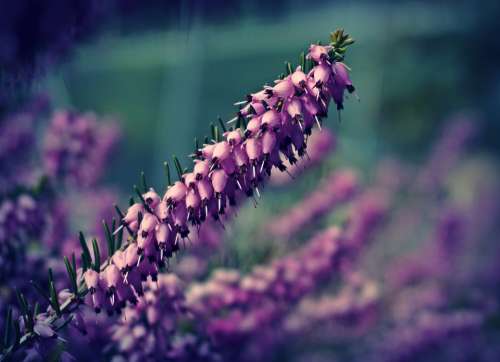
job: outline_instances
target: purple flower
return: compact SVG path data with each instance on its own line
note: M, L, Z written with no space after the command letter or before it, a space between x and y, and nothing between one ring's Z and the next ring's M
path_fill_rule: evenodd
M350 170L341 170L332 172L313 192L309 194L302 200L282 214L271 220L268 224L266 228L273 236L286 239L292 236L315 220L331 211L340 204L349 201L353 196L358 187L355 173Z
M484 318L480 312L465 310L459 310L448 313L426 312L422 312L416 315L409 323L397 326L386 335L380 339L380 349L374 353L378 356L375 360L386 361L398 361L417 360L417 358L424 356L426 352L436 357L434 346L446 345L449 349L452 342L458 338L458 345L465 343L476 334L483 324Z
M198 360L203 361L215 361L217 356L210 350L209 344L193 334L179 332L180 323L187 323L190 319L186 311L183 286L181 281L173 274L162 274L159 278L157 283L146 283L144 295L135 307L128 307L123 310L124 317L115 325L111 327L112 339L116 344L118 355L134 361L145 360L161 360L166 359L180 361Z
M25 248L32 238L36 238L40 237L45 225L44 209L44 205L28 193L22 193L9 197L2 198L0 201L0 259L1 279L10 275L15 272L19 266L19 257L24 258L25 254Z
M186 295L187 306L199 318L206 321L207 331L221 350L236 358L242 357L242 346L253 340L257 340L268 331L276 331L275 327L277 323L288 315L291 306L298 303L323 285L334 275L351 271L346 266L352 265L359 253L360 246L365 245L374 227L375 215L380 215L386 207L385 201L375 208L374 197L363 197L350 216L351 221L344 230L333 227L319 233L298 250L273 261L269 265L255 266L247 276L240 275L237 271L217 270L209 281L191 285ZM365 305L368 312L377 298L377 293L370 287L363 289L356 289L362 284L353 276L352 290L346 290L342 298L351 298L355 301L341 310L341 303L333 314L338 312L339 318L348 316L353 318L357 307L361 315ZM347 311L349 307L353 308L351 313Z
M13 184L23 184L30 181L34 175L33 169L31 163L35 149L36 121L37 116L45 110L47 103L46 98L40 97L25 106L19 111L7 116L0 120L0 152L0 192L7 192L11 189Z
M342 327L350 329L352 333L360 333L371 325L374 318L374 310L380 299L380 289L376 283L363 277L359 274L352 274L347 279L345 284L339 292L335 295L325 295L319 298L309 297L302 300L294 311L289 313L288 317L284 320L281 327L286 339L294 335L299 336L312 331L320 326L323 329L328 325L342 329ZM330 330L330 336L335 332Z
M430 243L411 253L402 256L389 266L386 274L389 284L393 288L399 288L425 280L446 277L451 270L454 262L460 250L464 237L464 226L462 213L453 208L449 208L442 211L437 220Z
M45 170L54 179L80 186L92 186L98 181L104 171L105 163L112 149L119 137L119 131L115 123L99 123L95 115L91 114L80 115L66 111L59 111L54 114L44 140L43 158Z
M149 276L156 279L158 269L179 247L180 240L188 237L191 228L198 226L208 218L219 220L227 213L228 207L233 206L244 197L260 196L259 189L271 174L272 169L286 170L284 159L292 164L305 155L308 137L314 124L320 124L322 118L326 117L332 89L343 94L349 87L339 82L335 60L326 54L306 76L300 67L283 79L276 80L274 87L266 86L263 90L249 95L248 100L234 120L249 119L246 128L240 121L237 128L220 136L222 140L206 144L195 152L196 161L194 170L183 174L179 181L168 187L163 197L151 190L142 196L143 202L130 206L122 220L122 225L134 240L126 249L126 268L117 267L123 275L116 275L116 283L111 286L122 293L113 293L112 309L120 310L127 300L134 302L134 292L138 289L128 284L128 275L139 273L143 280ZM62 113L53 120L55 135L61 123L63 129L67 129L67 125L73 122L82 123L77 129L90 127L81 118ZM62 165L63 153L56 150L74 149L72 147L54 147L55 152L46 152L49 168L60 170L56 165ZM102 295L111 292L105 285L97 284L95 294ZM314 81L321 67L322 83ZM77 153L87 142L78 142ZM101 279L107 279L107 270L102 270ZM79 170L76 164L68 169ZM156 200L153 206L146 199ZM342 101L337 97L336 103Z
M429 191L434 190L443 183L450 171L463 156L466 149L477 132L474 122L468 117L464 115L459 115L449 121L443 129L440 137L434 146L429 159L417 179L418 187Z

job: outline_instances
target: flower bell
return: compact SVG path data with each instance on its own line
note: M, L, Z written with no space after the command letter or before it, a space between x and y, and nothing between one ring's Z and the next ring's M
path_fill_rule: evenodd
M144 200L150 208L150 209L154 210L160 202L161 200L160 196L152 189L150 189L150 190L142 195Z
M245 131L245 137L250 137L256 135L259 131L261 127L261 121L262 117L261 116L257 116L252 118L251 119L248 123L247 127Z
M295 72L292 73L290 78L292 83L297 89L302 90L306 88L307 80L306 74L303 72L301 67L300 66L296 68Z
M314 44L310 46L309 51L307 58L312 60L318 63L322 63L328 59L328 55L329 51L333 48L330 46L324 46Z
M201 150L201 154L203 158L207 159L211 159L213 155L213 153L215 149L215 145L213 144L206 144L208 145L204 145L204 146Z
M124 252L120 250L116 250L112 258L113 263L123 272L126 272L127 268L126 256L125 252Z
M285 79L278 81L274 87L268 89L270 90L272 95L286 99L292 96L295 92L294 84L290 78L290 77L285 78Z
M266 112L262 115L262 119L260 129L264 131L268 129L274 131L278 129L281 123L281 118L279 114L276 110L273 109Z
M139 261L139 256L138 247L136 243L131 243L125 250L127 269L129 271L136 267Z
M246 170L249 164L249 161L248 156L246 152L245 145L241 144L240 147L235 147L233 151L233 155L234 157L235 163L241 173L247 172L246 171Z
M315 83L315 87L320 88L329 81L331 74L332 74L331 67L325 64L320 64L313 68L313 75Z
M228 158L230 155L231 148L228 142L224 141L215 144L214 153L213 151L212 158L212 162L214 163L221 162Z
M84 274L84 280L91 294L94 294L98 288L99 278L99 273L95 271L92 269L87 269Z
M201 180L203 178L208 176L210 169L210 165L208 160L196 160L195 163L193 173L194 173L197 180Z
M122 221L122 223L132 230L133 231L137 231L137 230L139 226L138 222L139 214L143 214L144 212L144 206L140 203L136 203L134 204L128 208L127 212Z
M329 104L333 99L339 109L343 106L344 91L354 91L346 65L335 61L343 52L335 41L332 46L311 45L306 58L312 60L312 69L304 73L304 63L292 72L289 65L287 70L289 75L258 91L247 96L247 101L237 103L242 107L230 122L237 122L234 129L227 131L224 123L222 136L213 127L215 142L206 140L204 145L196 150L193 171L183 173L181 165L175 160L180 180L169 186L162 199L152 188L142 195L142 202L130 206L122 220L122 226L129 228L132 240L124 251L116 251L111 263L106 265L101 276L90 273L83 278L91 291L95 308L105 308L112 311L122 308L125 301L135 302L135 294L142 294L142 281L148 277L157 278L158 270L180 247L179 239L188 237L190 224L200 227L210 214L216 220L222 221L220 215L225 213L226 204L235 205L239 197L244 195L251 197L256 205L255 193L260 198L259 188L275 168L281 171L288 171L283 161L295 164L298 158L306 155L306 143L314 125L321 127L321 120L327 116ZM256 286L252 292L264 290L275 291L280 297L293 295L287 293L292 281L277 277L277 281L269 280ZM306 252L318 259L310 271L317 270L323 272L329 261L320 246ZM300 264L283 261L275 270L287 269L287 274L296 277L307 271ZM232 300L244 300L246 294L242 290L241 297L234 293ZM263 318L257 313L255 318Z
M155 213L158 218L161 222L167 222L169 215L169 209L167 204L166 201L161 201L158 205L155 210Z
M238 145L242 142L242 138L241 134L239 130L236 130L228 132L225 135L228 142L233 147Z
M187 188L182 182L178 181L168 189L164 197L164 199L167 203L168 206L174 206L178 203L184 200L185 197L187 192Z
M195 187L197 178L196 177L194 172L190 172L183 175L184 184L190 189L192 189Z
M139 232L141 234L145 237L146 236L152 231L153 231L158 222L157 218L154 214L150 213L145 213L143 217L140 225Z
M199 208L201 204L201 199L197 191L193 189L193 190L189 191L186 197L186 203L187 213L188 211L187 219L193 223L193 224L197 224L199 221L198 212L199 214Z
M350 93L354 92L355 89L349 76L349 72L347 67L344 63L340 62L335 62L332 66L333 71L334 75L334 80L336 85L341 87L345 87L349 92Z
M213 172L211 177L213 188L215 192L216 197L218 201L218 213L223 215L225 206L225 199L223 194L228 181L228 177L224 170L217 170Z

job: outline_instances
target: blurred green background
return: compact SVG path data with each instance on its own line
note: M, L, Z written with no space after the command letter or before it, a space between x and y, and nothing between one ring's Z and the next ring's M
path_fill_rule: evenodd
M111 16L97 33L84 44L77 46L69 60L53 68L33 85L35 90L48 91L55 106L116 116L124 127L124 140L110 168L108 181L129 193L141 170L145 171L151 183L161 188L164 182L162 163L174 154L181 156L187 166L187 155L193 150L193 137L202 138L219 115L227 120L236 111L232 104L273 79L284 70L284 60L296 62L299 53L312 42L327 39L330 32L341 26L358 41L347 54L346 63L353 69L352 77L361 99L359 103L351 96L339 123L334 111L327 124L340 136L340 162L353 165L368 165L381 155L391 152L418 160L424 156L426 147L439 129L438 124L458 111L473 111L484 125L481 141L484 147L496 148L499 128L497 119L500 94L500 73L497 38L491 33L496 27L496 2L424 1L377 2L373 1L310 1L288 0L275 2L251 1L215 2L209 12L206 6L181 6L162 5L147 1L145 6L132 6L130 11Z

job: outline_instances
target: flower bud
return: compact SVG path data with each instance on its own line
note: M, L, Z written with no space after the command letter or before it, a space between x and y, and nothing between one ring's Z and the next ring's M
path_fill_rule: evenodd
M140 227L140 233L146 234L146 235L150 233L155 227L158 222L156 216L150 213L145 213L141 222Z
M341 62L335 62L332 66L332 67L334 74L334 78L335 84L341 87L345 87L348 91L352 93L354 91L354 87L352 86L352 82L350 79L348 70L345 64Z
M226 173L222 170L218 170L214 171L211 177L213 187L216 193L222 193L227 183L228 177Z
M213 153L212 158L214 161L218 161L220 162L224 160L228 157L230 156L230 151L231 151L229 143L225 141L223 141L215 144L214 152Z
M187 208L196 209L199 207L201 201L198 193L196 190L193 190L189 191L186 197L186 206Z
M97 272L92 269L87 269L84 274L84 280L91 293L94 293L98 287L99 280L99 276L98 272Z
M259 116L255 117L253 117L248 123L245 133L249 135L246 136L249 136L257 134L260 129L261 123L261 117Z
M174 204L184 199L187 192L187 188L182 182L178 181L168 189L164 197L164 200L166 200L168 205L169 204Z
M151 190L147 192L142 195L144 199L150 208L154 210L160 202L161 200L160 196L152 189L149 189Z
M167 219L169 215L169 210L166 201L161 201L156 208L155 213L159 219L163 222L165 222Z
M166 243L169 239L170 234L171 232L167 224L163 223L157 225L155 233L156 239L159 245Z
M137 221L139 212L140 213L144 213L144 208L142 204L140 203L135 203L129 207L126 214L123 219L123 222L127 225L135 221Z
M140 252L153 243L153 233L149 232L150 233L144 233L140 232L137 238L137 245Z
M122 282L122 275L120 271L116 265L112 264L110 264L105 270L105 280L107 284L108 289L115 288Z
M126 261L125 254L123 251L119 250L116 250L112 258L113 263L122 271L126 269L127 265Z
M213 188L210 182L206 179L201 179L203 180L198 181L197 186L198 191L201 198L201 200L207 200L211 198L213 194Z
M291 80L295 87L299 88L300 89L304 88L306 84L306 76L305 74L299 66L296 71L291 75Z
M255 93L252 93L250 96L252 102L260 102L266 100L268 97L265 91L263 90L260 91Z
M272 88L273 94L279 97L283 98L287 98L291 97L294 93L295 92L294 85L289 77L286 78L280 81Z
M331 73L331 69L328 65L324 64L320 64L313 68L313 76L316 83L316 86L320 86L327 83L330 78Z
M125 251L126 255L126 262L129 269L134 268L138 262L139 258L138 249L137 244L133 243L129 245Z
M226 133L226 138L228 142L231 146L239 145L241 143L242 139L242 138L241 134L239 130L235 130Z
M208 161L206 160L196 160L195 163L193 172L198 180L208 176L208 174L210 170L210 165Z
M188 188L192 188L195 187L196 183L196 177L194 172L190 172L183 175L184 183Z
M261 128L275 129L279 127L281 123L281 119L279 114L276 110L272 109L262 114Z
M309 53L307 54L307 58L319 63L325 61L323 60L328 59L328 53L331 48L330 46L325 46L313 44L314 45L311 45L309 49Z
M267 132L263 135L262 142L262 151L265 155L269 155L274 149L276 144L276 136L274 132Z
M208 144L204 146L201 151L202 156L206 159L211 159L215 148L215 145L211 144Z
M240 168L244 166L248 165L248 156L245 150L245 146L241 145L240 147L235 147L233 151L233 155L237 166Z
M246 145L246 151L249 159L252 161L259 159L262 154L262 146L260 140L253 138L251 138L247 140Z

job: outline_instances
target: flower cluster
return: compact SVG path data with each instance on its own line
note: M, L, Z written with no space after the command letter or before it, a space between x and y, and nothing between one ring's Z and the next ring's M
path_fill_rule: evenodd
M450 313L428 312L423 312L416 314L410 323L395 327L385 336L383 336L378 353L380 360L395 362L397 361L416 360L422 355L428 358L435 355L434 347L446 341L449 345L454 338L460 338L461 343L466 343L480 329L484 322L484 317L482 313L475 311L463 310L459 310Z
M15 185L23 184L29 181L33 174L31 166L35 142L35 136L37 125L37 117L47 109L48 101L44 96L39 96L31 101L21 109L0 119L0 133L2 136L0 139L0 192L8 192Z
M445 209L440 216L429 244L411 254L401 257L389 266L386 277L389 284L394 288L398 288L418 282L422 280L436 278L447 275L450 271L463 238L462 230L464 226L464 220L460 213L454 209Z
M329 275L340 263L340 259L343 255L342 250L341 232L338 228L332 227L316 235L299 250L280 259L274 261L268 266L256 266L249 275L243 276L234 270L217 270L209 281L201 284L193 284L187 294L187 302L191 309L198 314L213 317L214 313L220 312L225 308L230 307L255 306L260 305L269 298L282 301L288 301L295 300L312 289L315 283Z
M118 360L118 355L130 361L156 360L163 359L179 361L217 361L218 357L210 348L208 342L202 340L196 335L192 333L180 333L179 326L183 320L189 320L184 295L184 287L180 279L172 274L161 274L156 283L149 282L145 287L144 296L136 306L124 308L124 318L112 327L112 340L116 343L117 355L113 360Z
M287 210L286 212L271 220L266 228L269 233L275 237L286 239L297 233L299 230L303 229L305 225L310 223L328 213L341 204L348 201L353 197L358 186L358 182L355 173L351 170L339 170L331 173L317 188L298 203Z
M274 260L267 266L255 266L250 274L243 276L236 271L228 270L217 270L211 279L201 284L192 284L187 293L187 305L198 316L207 321L207 331L217 344L224 346L223 350L230 350L235 342L244 343L264 332L264 327L273 325L288 315L290 307L312 292L316 290L339 272L344 273L349 271L352 264L359 254L359 246L365 245L376 225L373 220L378 217L379 221L385 212L386 205L381 202L377 210L372 198L367 204L366 199L360 199L360 205L354 208L345 230L333 227L317 234L300 249L281 258Z
M334 325L340 325L352 328L364 325L368 319L372 319L371 315L376 307L380 297L380 290L377 284L373 281L366 278L359 274L354 273L348 277L346 283L338 293L337 295L326 295L319 298L314 298L310 297L302 300L295 310L283 322L282 329L288 334L300 334L306 331L310 331L318 325L322 325L326 323Z
M313 191L276 218L266 219L267 213L247 215L252 205L242 212L241 222L225 228L236 218L237 206L247 198L256 204L262 188L277 175L293 176L324 159L336 142L328 130L316 130L332 104L341 110L345 93L354 91L341 57L351 39L340 31L333 34L331 45L312 45L296 69L287 63L287 73L240 103L235 119L212 128L212 138L195 147L193 169L185 168L174 158L179 180L171 183L170 168L166 165L168 185L164 193L148 187L144 178L125 214L117 207L119 219L114 221L105 205L114 202L114 195L96 186L102 164L115 136L92 116L61 112L52 119L45 145L44 164L50 171L53 196L46 213L39 194L18 188L0 198L0 241L7 240L6 245L21 245L32 237L43 241L44 248L31 248L16 265L29 264L23 271L1 273L0 334L0 360L72 359L62 348L82 359L107 359L115 361L176 361L335 360L358 361L458 360L497 361L499 353L493 342L498 338L498 275L493 275L498 247L492 241L498 226L498 175L489 161L465 160L463 151L474 132L473 122L462 120L448 127L421 168L403 160L392 159L366 163L378 165L363 178L372 181L364 187L358 179L364 170L335 170L313 187ZM71 234L76 218L89 238L72 239ZM263 223L262 229L279 241L279 247L267 243L254 220ZM43 300L35 302L25 288L30 279ZM11 255L0 248L0 267L10 267ZM65 254L64 264L54 265L53 256ZM93 226L105 219L104 233ZM17 297L20 306L5 308ZM37 272L51 266L48 276ZM185 246L187 256L176 253ZM216 254L222 245L230 249ZM230 243L222 238L235 235ZM74 250L80 242L81 253ZM43 250L37 258L34 250Z
M274 86L266 86L260 91L248 95L237 115L231 122L236 122L236 127L225 131L222 135L214 128L214 140L195 151L194 169L190 172L184 172L177 160L176 164L180 179L168 187L164 195L160 196L152 189L139 196L141 201L130 206L122 220L122 225L134 240L126 249L117 251L109 264L102 270L86 270L85 281L93 297L94 306L98 311L104 306L111 313L124 307L127 300L135 304L138 295L142 294L142 282L149 276L156 280L159 269L173 253L179 249L180 240L189 237L190 228L196 227L209 218L220 220L229 206L234 206L241 197L261 196L259 190L274 168L285 172L284 159L293 164L306 153L307 141L315 124L320 125L322 119L326 117L330 101L335 102L338 109L343 109L344 93L354 91L346 65L336 59L335 46L311 45L307 58L314 64L307 73L302 65L281 79L276 80Z
M109 122L100 124L94 114L78 114L67 111L59 111L54 114L45 136L43 152L43 161L45 170L48 175L55 179L81 186L93 186L101 176L107 159L119 136L118 127L113 123Z
M1 268L0 279L7 278L12 270L18 265L17 257L21 249L23 249L32 237L38 236L44 225L43 211L35 198L29 192L23 192L11 197L3 198L0 202L0 266Z

